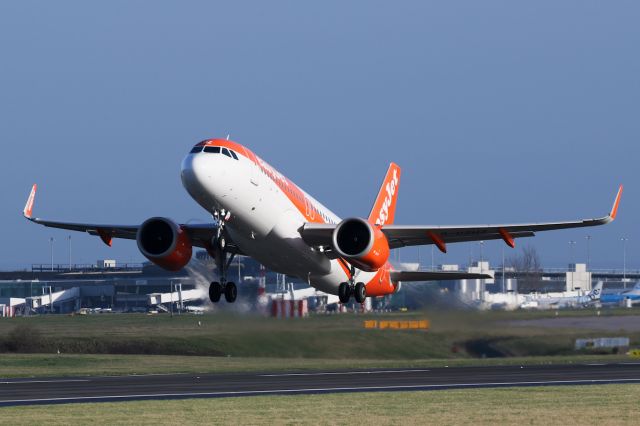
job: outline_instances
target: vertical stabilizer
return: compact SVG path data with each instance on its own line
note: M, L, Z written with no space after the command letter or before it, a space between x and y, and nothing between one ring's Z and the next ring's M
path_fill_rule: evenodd
M369 215L369 221L374 224L383 226L394 222L395 211L401 171L400 167L394 163L391 163L389 167L372 209Z
M603 282L602 281L598 281L596 285L591 291L589 294L590 299L593 300L600 300L603 286Z

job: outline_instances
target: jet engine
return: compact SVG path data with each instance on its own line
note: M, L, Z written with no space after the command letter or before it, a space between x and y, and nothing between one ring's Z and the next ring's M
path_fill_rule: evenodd
M155 217L147 220L142 224L138 230L136 239L138 247L142 254L153 263L169 271L177 271L184 267L190 260L192 256L192 244L188 235L181 227L169 219L160 217Z
M349 218L344 220L335 228L332 238L333 249L342 257L346 259L355 266L360 269L368 272L372 272L376 271L384 265L388 259L390 252L389 244L386 237L379 227L373 225L361 218Z

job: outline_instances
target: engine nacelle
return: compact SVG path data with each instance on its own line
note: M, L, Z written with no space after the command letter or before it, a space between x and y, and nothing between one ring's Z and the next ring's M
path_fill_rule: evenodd
M192 256L192 244L188 235L181 227L169 219L160 217L155 217L147 220L142 224L138 230L136 239L138 247L142 254L153 263L169 271L177 271L184 267L190 260Z
M341 256L358 268L368 272L372 272L376 271L384 265L389 257L390 251L388 242L386 237L379 227L373 225L361 218L350 218L342 221L335 229L332 237L333 249Z

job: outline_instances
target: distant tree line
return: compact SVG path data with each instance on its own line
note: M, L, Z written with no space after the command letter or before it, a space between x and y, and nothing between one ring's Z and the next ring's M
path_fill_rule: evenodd
M507 266L511 268L518 273L518 290L521 292L527 292L536 290L540 288L540 283L542 280L543 270L538 252L534 246L530 245L525 245L522 249L520 253L507 259Z

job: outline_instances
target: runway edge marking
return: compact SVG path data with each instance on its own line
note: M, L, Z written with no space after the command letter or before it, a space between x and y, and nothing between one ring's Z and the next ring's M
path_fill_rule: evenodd
M463 389L513 387L586 385L640 383L640 378L636 379L600 379L540 381L506 382L474 383L414 385L380 386L352 387L320 388L287 389L236 391L178 393L123 395L114 395L33 399L9 400L0 401L0 406L37 405L100 402L130 401L205 398L244 397L250 396L273 395L312 394L362 392L405 391Z

